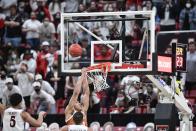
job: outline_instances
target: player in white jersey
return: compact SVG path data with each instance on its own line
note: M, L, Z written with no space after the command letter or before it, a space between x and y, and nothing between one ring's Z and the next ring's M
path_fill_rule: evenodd
M23 110L21 107L22 100L22 96L20 94L16 93L10 96L10 101L11 107L10 107L6 109L1 105L0 111L4 112L3 113L3 131L24 131L25 125L26 122L33 126L38 127L42 125L43 119L46 114L46 112L40 112L37 120L30 116L30 114L24 111Z
M86 126L82 123L83 121L83 116L84 116L82 112L77 112L73 114L73 120L75 124L69 125L67 125L61 128L61 131L91 131L91 129Z

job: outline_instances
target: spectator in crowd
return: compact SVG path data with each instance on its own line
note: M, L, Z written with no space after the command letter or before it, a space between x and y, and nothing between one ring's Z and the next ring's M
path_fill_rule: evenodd
M53 64L53 65L51 69L47 74L46 79L51 85L53 88L54 86L55 93L56 91L54 98L55 96L55 100L59 99L61 99L59 98L64 99L65 95L64 97L65 93L64 95L65 91L65 86L64 88L65 82L65 77L59 74L58 71L58 64L56 60Z
M54 98L49 94L43 90L40 88L42 88L40 83L38 82L34 82L33 85L34 90L32 94L31 95L31 108L35 110L34 111L35 113L39 113L41 111L45 111L49 113L50 114L54 114L56 113L56 109L55 102Z
M28 67L28 70L27 71L31 73L35 74L36 66L36 61L34 57L33 58L33 53L30 49L26 49L24 53L24 54L21 55L21 59L22 59L20 63L21 66L22 63L26 63Z
M172 55L172 46L170 45L168 45L164 53L170 55Z
M103 0L99 0L97 4L97 8L98 12L103 12L104 8L104 1Z
M51 55L52 53L52 59L50 60L53 60L51 63L53 67L53 63L57 62L58 60L58 56L60 53L59 45L56 43L53 44L51 44L50 49L49 48Z
M14 46L12 47L18 47L20 45L21 41L21 26L22 22L20 14L17 11L17 7L16 5L12 5L10 8L10 14L11 12L10 16L7 16L5 21L6 29L6 44L10 43Z
M87 7L83 4L80 4L79 7L78 12L85 12L86 8Z
M35 11L37 19L41 22L43 22L44 18L47 17L51 22L52 18L51 20L51 15L46 4L46 1L42 0L38 0L36 1L37 3L37 7Z
M196 30L196 3L195 3L193 8L191 9L190 20L190 30Z
M128 102L130 106L126 113L128 113L132 111L133 111L134 107L138 105L139 97L140 82L140 78L138 76L134 76L128 75L129 76L125 76L122 80L121 83L121 87L124 89L126 98L128 99Z
M26 70L28 70L28 68L27 64L23 63L20 66L19 70L16 72L15 76L15 80L18 81L18 86L20 89L22 93L23 99L24 97L26 107L29 108L30 106L30 94L33 92L32 83L34 79L34 75Z
M65 12L78 12L79 2L79 0L65 0L66 4L64 13Z
M156 106L158 102L158 94L157 96L158 92L153 88L152 84L148 84L146 88L146 92L144 93L146 96L146 102L148 102L150 108L149 108L151 113L154 113Z
M49 43L53 43L55 40L55 33L56 33L54 24L52 22L51 23L47 17L45 17L43 22L41 26L40 27L40 33L39 31L40 35L40 42L48 41Z
M17 0L1 0L0 3L0 5L3 9L4 14L7 16L11 15L10 14L10 7L13 5L17 5Z
M59 25L60 21L60 19L61 13L59 12L58 14L57 12L55 16L53 16L53 22L55 26L56 30L58 25ZM57 40L58 40L58 39L57 38Z
M18 52L15 48L11 48L13 49L8 50L8 54L7 63L4 65L6 70L8 74L12 75L17 71L19 63L20 63L19 54L18 56Z
M0 44L1 42L0 46L2 46L4 41L3 42L5 30L4 26L5 28L5 20L6 16L3 12L3 10L1 6L0 7Z
M65 105L67 105L73 93L73 91L75 87L76 83L78 79L78 77L74 76L66 76L65 89L65 93L66 101Z
M0 103L2 103L3 91L6 86L6 75L5 71L1 71L0 74Z
M157 12L160 19L161 19L160 23L161 29L161 31L168 31L175 30L176 23L175 20L177 13L176 9L175 11L175 6L173 4L171 0L166 0L164 4L162 4L161 8L159 8L158 12Z
M25 20L29 18L30 14L32 11L32 9L30 5L30 1L18 1L18 10L20 14L23 14L21 16L23 20Z
M61 0L52 0L49 5L49 10L52 16L55 17L56 14L60 12L64 12L65 8L66 5L65 4L67 3L63 2L59 1Z
M111 110L113 111L109 113L122 113L126 107L126 102L125 95L123 90L119 90L117 96L117 97L115 101L115 107L117 107L113 110Z
M96 2L95 1L91 1L89 8L86 10L89 12L97 12L98 11L96 6Z
M55 95L55 91L52 87L48 81L43 80L41 75L39 74L38 73L35 77L35 81L39 81L41 85L41 89L48 93L49 94L53 96Z
M190 1L187 1L184 9L181 10L179 19L180 25L180 29L183 30L190 30L190 25L194 23L191 22L194 22L195 16L192 16L193 13L191 9L191 5Z
M13 79L8 77L7 79L6 77L6 83L5 81L6 85L6 86L3 90L3 94L2 101L3 105L7 106L6 107L10 106L9 98L12 94L17 93L21 94L22 96L22 93L19 87L13 84ZM25 105L23 100L23 108L25 108Z
M154 7L151 0L146 0L148 1L143 1L143 11L144 11L148 10L146 11L150 10L154 10L156 13L156 9L157 10L155 6ZM146 29L147 28L148 28L150 24L149 21L145 20L144 19L142 28Z
M100 45L97 45L94 47L95 49L94 55L95 53L94 57L95 55L95 60L110 60L112 56L112 50L108 48L110 47Z
M23 32L26 32L26 38L28 45L29 43L31 47L35 49L38 48L39 44L40 44L40 40L39 39L40 35L39 35L41 23L36 19L36 15L35 12L31 12L31 18L25 21L22 27L23 27Z
M45 80L46 76L46 75L52 65L54 59L53 55L48 51L50 51L49 48L50 44L49 46L49 42L45 41L43 43L42 41L41 49L42 50L38 53L36 61L37 65L36 66L36 73L38 73L42 75Z
M93 91L93 87L89 87L90 89L89 105L88 113L95 113L99 114L100 112L101 103L100 105L100 99L95 91Z
M69 35L68 39L69 43L74 43L78 41L77 30L78 32L77 27L74 23L69 23ZM58 41L60 41L61 26L60 22L57 27ZM68 30L66 24L64 27L64 32L65 36L64 34L64 39L67 40L67 35L66 34Z
M196 72L195 68L196 58L196 42L191 42L190 44L189 42L188 49L189 49L187 53L187 71L185 81L185 86L187 91L191 91L190 90L195 88L196 84Z
M115 6L114 8L112 3L108 3L110 4L106 4L104 7L104 11L107 12L111 12L115 11Z

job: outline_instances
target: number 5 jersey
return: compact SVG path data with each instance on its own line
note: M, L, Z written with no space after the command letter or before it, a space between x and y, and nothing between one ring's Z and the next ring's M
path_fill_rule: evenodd
M22 118L21 114L23 111L23 109L18 109L10 107L11 108L9 108L4 111L3 122L3 131L24 131L25 123L23 119Z

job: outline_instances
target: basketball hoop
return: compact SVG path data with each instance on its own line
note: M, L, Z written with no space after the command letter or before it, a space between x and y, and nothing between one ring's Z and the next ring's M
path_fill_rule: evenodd
M99 92L107 88L109 88L109 86L106 81L108 72L111 70L111 63L109 62L105 63L103 63L93 66L88 67L87 70L87 74L88 78L92 81L94 86L94 90L97 92Z

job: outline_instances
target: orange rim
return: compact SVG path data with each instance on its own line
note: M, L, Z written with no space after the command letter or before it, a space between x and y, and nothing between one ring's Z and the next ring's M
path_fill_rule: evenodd
M111 68L111 63L109 62L104 62L106 63L101 63L97 65L91 66L90 65L87 69L87 71L92 71L98 69L99 69L104 72L108 72L106 71L110 72Z

